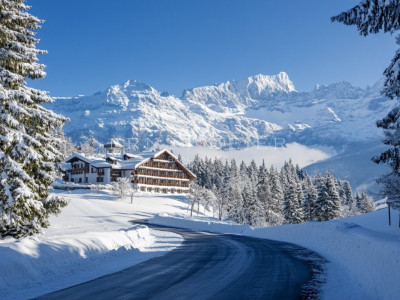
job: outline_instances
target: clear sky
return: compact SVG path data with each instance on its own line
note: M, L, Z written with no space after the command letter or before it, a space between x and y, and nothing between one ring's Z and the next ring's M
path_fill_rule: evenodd
M40 62L46 64L47 78L30 82L31 86L49 91L52 96L73 96L79 94L89 95L130 79L148 83L160 91L165 91L180 96L183 89L232 80L239 80L255 74L276 74L281 71L287 72L298 91L309 91L317 84L325 84L345 80L362 87L372 84L381 77L397 49L394 37L388 34L362 37L357 33L356 28L330 22L330 17L354 6L359 0L136 0L27 0L28 4L32 6L31 13L46 21L38 32L39 48L49 50L48 54L40 56Z

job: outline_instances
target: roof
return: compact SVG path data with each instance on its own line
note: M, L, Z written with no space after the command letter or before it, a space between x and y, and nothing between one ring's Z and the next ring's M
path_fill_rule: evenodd
M147 152L143 154L147 155L147 158L138 163L137 164L135 167L136 168L140 166L142 164L146 162L152 158L156 157L164 153L166 153L172 157L179 166L180 166L194 178L197 178L197 176L190 171L184 164L180 162L178 158L176 156L166 149L164 149L156 153L152 152Z
M88 158L80 154L76 153L70 156L64 160L64 163L69 163L77 159L81 160L87 163L96 168L110 168L127 170L131 170L135 169L148 161L153 158L162 155L160 154L166 153L173 158L176 163L186 172L190 174L194 179L197 176L194 174L186 167L180 162L176 156L166 149L164 149L158 152L143 152L138 155L128 154L132 158L128 160L124 160L122 156L107 156L103 158L94 157ZM117 162L117 164L111 164L107 162L107 158ZM68 168L67 166L64 167Z
M78 153L75 153L71 155L64 160L65 163L68 163L72 161L73 160L74 160L78 159L83 161L87 163L91 163L92 161L91 159L84 156Z
M110 143L105 144L104 147L105 148L122 148L120 149L124 148L124 146L118 142L114 140L111 140Z

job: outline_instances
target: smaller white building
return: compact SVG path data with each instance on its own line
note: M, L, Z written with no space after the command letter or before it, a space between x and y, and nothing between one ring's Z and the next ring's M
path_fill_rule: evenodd
M131 178L134 165L130 160L132 155L125 155L122 157L107 156L106 158L86 157L80 154L76 153L67 158L64 162L67 164L64 169L65 170L64 181L76 183L95 184L108 184L118 179L116 178L122 177Z

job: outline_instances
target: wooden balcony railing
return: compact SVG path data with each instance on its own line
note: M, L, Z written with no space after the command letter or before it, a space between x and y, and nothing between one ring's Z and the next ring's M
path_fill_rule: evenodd
M161 177L168 178L186 179L190 179L189 178L185 176L169 175L158 174L154 172L149 173L147 172L137 172L136 175L149 176Z
M154 186L158 186L175 187L189 187L189 185L185 184L178 184L162 183L152 183L144 182L136 180L134 180L133 183L140 184L142 184Z
M147 164L143 165L143 167L153 168L164 169L176 170L176 167L172 166L163 166L149 165L145 165Z

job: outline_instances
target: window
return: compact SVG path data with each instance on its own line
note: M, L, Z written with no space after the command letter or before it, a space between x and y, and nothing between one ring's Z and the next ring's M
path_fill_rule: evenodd
M82 183L82 178L80 176L78 182L81 183Z
M104 180L104 178L102 177L97 177L97 182L103 182Z
M85 177L85 183L88 183L88 177Z

